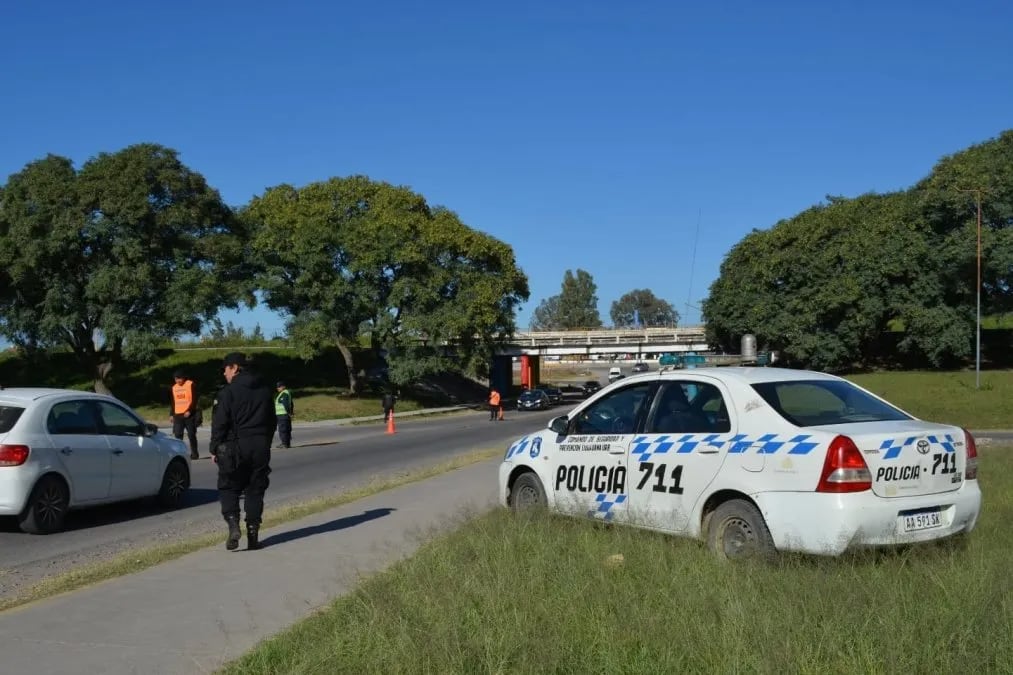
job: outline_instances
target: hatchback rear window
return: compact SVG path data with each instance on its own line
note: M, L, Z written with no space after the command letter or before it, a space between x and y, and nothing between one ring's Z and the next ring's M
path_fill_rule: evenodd
M833 380L797 380L782 382L770 382L754 384L753 389L776 411L789 422L800 427L805 427L851 423L908 420L913 418L900 410L872 396L848 382Z
M10 431L17 422L24 411L24 408L10 405L0 405L0 433L6 433Z

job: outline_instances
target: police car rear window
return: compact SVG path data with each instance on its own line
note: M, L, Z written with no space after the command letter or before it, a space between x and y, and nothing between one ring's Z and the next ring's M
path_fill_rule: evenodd
M846 381L826 380L797 380L793 381L760 383L752 385L754 390L776 411L786 420L797 426L802 427L871 422L909 420L913 418L896 408L870 395Z
M10 431L17 422L25 408L8 405L0 405L0 433L6 433Z

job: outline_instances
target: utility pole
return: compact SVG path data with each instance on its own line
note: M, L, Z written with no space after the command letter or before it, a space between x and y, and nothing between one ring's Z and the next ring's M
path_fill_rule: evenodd
M976 331L976 389L980 389L981 322L981 290L982 284L981 261L982 254L981 239L982 213L981 208L981 194L987 190L980 188L958 190L962 192L975 194L977 209L977 281L976 290L977 298Z

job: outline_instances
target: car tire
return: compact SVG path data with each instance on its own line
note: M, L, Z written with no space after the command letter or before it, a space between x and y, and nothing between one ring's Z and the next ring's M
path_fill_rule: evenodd
M535 473L529 471L519 476L515 481L511 489L510 507L516 512L547 508L547 498L541 482Z
M69 507L69 493L66 483L60 478L54 475L48 475L40 479L33 489L25 508L19 517L19 526L22 531L31 534L49 534L62 530Z
M189 470L185 462L175 458L167 466L157 498L160 506L167 509L176 509L182 506L183 498L190 485L190 475Z
M776 553L773 541L762 515L753 504L744 500L735 499L722 503L708 518L707 538L709 547L720 558L726 560L735 560L753 558L768 560Z

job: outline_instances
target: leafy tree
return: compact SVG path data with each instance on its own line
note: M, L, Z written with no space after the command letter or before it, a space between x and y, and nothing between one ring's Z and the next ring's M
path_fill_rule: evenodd
M353 392L361 389L352 349L358 346L360 331L367 331L374 349L388 351L391 381L405 383L428 373L450 370L484 373L495 345L513 332L516 305L528 297L527 279L516 265L511 247L462 223L456 214L442 207L429 207L424 198L408 189L354 175L311 184L299 189L286 185L272 188L253 200L243 214L256 232L251 242L254 259L263 270L258 279L267 305L290 313L289 339L306 358L333 344L342 352Z
M781 350L790 362L826 369L905 362L938 366L953 365L970 356L974 324L977 281L977 209L971 188L985 188L982 210L982 314L999 314L1013 306L1013 132L1005 132L997 138L941 160L929 176L909 191L848 199L835 197L765 231L753 231L730 251L703 307L713 344L737 351L740 335L751 331L767 347Z
M930 283L934 277L930 247L908 195L899 193L890 195L866 195L854 200L834 199L827 205L817 206L764 232L754 231L731 250L703 307L710 337L723 348L737 352L742 334L755 333L760 344L781 351L788 362L831 371L873 361L879 356L880 338L891 322L937 306L940 289Z
M670 303L655 296L650 289L637 289L627 293L612 304L610 314L614 327L628 327L636 325L634 320L635 314L639 319L640 325L647 327L673 327L677 325L679 315Z
M531 330L538 331L545 331L556 330L560 327L559 318L559 305L560 295L555 295L543 300L535 310L530 323Z
M252 301L243 260L244 234L229 209L201 175L184 166L173 149L143 143L90 159L76 172L70 160L52 155L27 165L0 189L0 332L15 344L33 348L66 345L93 378L96 391L109 393L108 376L125 358L148 359L157 343L180 334L194 333L223 306L236 306L242 300Z
M565 272L560 293L543 300L533 314L531 322L531 330L569 330L601 328L602 324L597 307L598 299L596 293L596 286L591 275L582 269L578 269L575 275L570 269Z
M559 299L559 322L563 330L602 328L602 323L598 309L598 298L596 294L597 288L591 275L582 269L578 269L574 275L569 269L565 272Z

